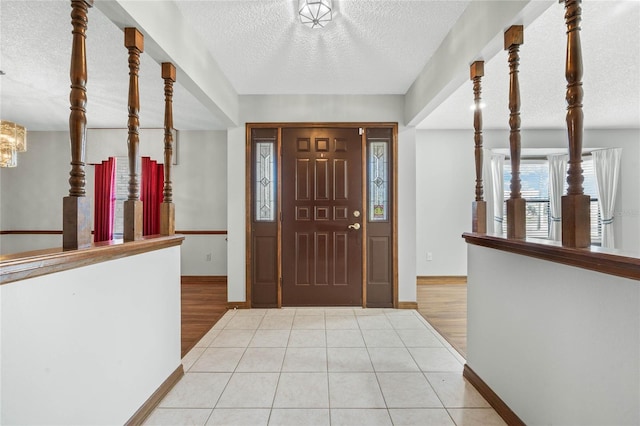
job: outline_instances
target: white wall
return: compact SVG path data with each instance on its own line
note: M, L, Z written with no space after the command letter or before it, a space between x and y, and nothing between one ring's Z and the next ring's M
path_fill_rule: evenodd
M70 153L68 132L29 132L29 150L19 154L18 167L11 169L0 168L0 230L62 230L62 200L69 192ZM226 131L179 131L177 141L178 164L172 166L173 201L176 206L176 230L226 231L226 182L227 176ZM182 275L226 275L226 235L188 235L182 247ZM87 163L97 163L111 156L127 156L127 131L123 129L89 129L87 137ZM0 254L6 254L61 246L62 235L2 235L0 241ZM163 163L163 129L141 129L140 153ZM89 165L85 166L87 196L93 200L93 167Z
M246 260L245 256L246 248L246 232L245 223L246 217L245 204L245 169L244 165L246 161L245 148L245 127L241 127L228 130L227 151L227 163L234 166L227 168L227 191L229 195L227 199L227 229L228 233L227 254L227 293L228 301L246 301Z
M636 281L477 246L469 245L467 363L527 425L640 425L640 287Z
M416 133L415 128L403 128L399 130L398 141L398 238L398 301L417 301L416 272L416 254L415 250L417 237L416 232L416 226L418 218L416 210L416 194L418 185L416 179Z
M282 95L284 96L241 96L240 101L242 127L229 130L228 135L228 183L228 229L229 233L228 256L228 301L245 301L245 203L244 199L245 187L245 123L250 122L399 122L399 158L411 157L414 149L412 132L405 133L405 129L402 125L403 97L394 95L364 96ZM406 259L399 265L400 285L399 293L401 301L415 301L415 264L412 258L415 245L412 229L415 222L414 194L415 176L413 167L404 168L400 166L399 180L406 187L399 191L398 209L400 230L399 241L399 250Z
M68 132L29 132L28 151L18 154L18 166L14 168L0 168L0 230L62 230L62 201L69 191L70 152ZM2 235L0 239L0 249L2 254L52 247L50 242L55 238L57 242L54 246L62 246L62 235L46 236L30 235L26 236Z
M179 246L7 284L0 286L1 316L1 424L88 425L112 425L125 423L180 364L180 285Z
M471 206L475 196L475 173L473 131L437 131L417 131L415 160L416 166L416 267L418 276L431 276L466 275L466 244L460 235L471 230ZM427 253L432 253L432 261L427 261Z
M416 231L417 237L416 250L417 276L466 275L466 246L460 234L471 231L471 206L475 196L475 173L473 129L467 130L417 130L416 135L416 180L417 184L416 201ZM640 158L640 130L594 130L586 129L584 139L584 148L611 147L623 147L620 183L616 203L614 224L616 243L620 249L640 257ZM522 130L522 148L567 148L566 130ZM509 130L484 130L484 145L486 149L509 147ZM427 261L427 252L432 252L433 261ZM485 200L491 189L485 184Z
M85 158L87 164L95 164L112 157L128 157L128 128L114 129L95 129L89 128L86 133L86 141L87 139ZM164 163L164 128L141 128L139 131L139 150L140 156L150 157L159 162Z
M227 230L227 137L225 131L180 131L178 137L178 165L172 167L173 199L176 211L176 230L197 230L220 231ZM182 247L182 258L181 263L183 275L227 275L227 254L226 235L186 235L186 239ZM207 260L210 253L212 260Z

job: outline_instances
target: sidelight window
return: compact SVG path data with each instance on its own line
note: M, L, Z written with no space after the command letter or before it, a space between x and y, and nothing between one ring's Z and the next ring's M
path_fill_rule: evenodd
M389 152L388 154L389 146L388 140L380 140L370 139L368 152L369 156L368 161L369 172L368 176L369 180L368 184L369 190L369 220L372 222L387 221L389 216Z
M274 221L276 217L276 180L275 157L275 141L271 140L256 141L255 148L255 175L256 179L255 186L255 221Z

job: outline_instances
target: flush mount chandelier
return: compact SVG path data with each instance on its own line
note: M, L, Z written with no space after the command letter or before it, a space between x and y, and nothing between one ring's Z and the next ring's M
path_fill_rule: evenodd
M299 0L298 12L300 17L300 21L311 28L323 28L326 24L332 20L332 0Z
M17 167L17 152L25 152L27 149L27 130L22 126L10 121L2 120L0 126L0 167Z

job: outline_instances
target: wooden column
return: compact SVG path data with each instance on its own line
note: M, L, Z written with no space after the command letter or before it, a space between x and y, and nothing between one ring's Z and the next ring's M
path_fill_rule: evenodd
M483 167L483 147L482 124L481 97L481 79L484 75L484 61L475 61L470 68L470 77L473 82L474 102L474 119L475 165L476 175L475 200L472 205L472 232L477 233L486 233L487 216L486 215L486 201L483 200L483 182L482 177Z
M124 203L124 241L133 241L142 239L143 231L143 205L139 198L138 164L139 152L139 119L138 115L140 103L139 99L138 76L140 61L140 55L144 49L144 36L135 28L124 28L125 38L124 44L129 53L129 73L130 79L129 83L128 106L129 117L128 122L128 150L129 172L128 198Z
M577 248L585 248L590 246L590 197L584 194L582 183L584 179L582 170L583 118L582 102L583 98L582 78L583 72L581 43L580 38L581 0L565 0L565 17L567 29L566 74L567 85L566 98L568 105L566 119L568 130L569 158L568 162L569 166L567 179L568 185L567 195L562 197L562 246Z
M163 200L161 204L160 217L160 235L175 235L175 206L172 201L172 192L171 171L173 152L173 138L172 134L173 124L173 110L172 106L173 88L173 84L176 80L176 71L175 66L171 63L162 63L162 77L165 83L165 105L164 128L164 177Z
M85 193L85 171L86 125L86 104L87 100L86 89L87 76L86 53L86 32L88 20L88 8L93 6L93 0L71 0L71 7L72 35L73 33L70 72L71 89L70 94L70 107L71 111L69 120L71 155L71 168L69 181L70 187L69 196L63 198L63 250L72 250L89 247L91 243L91 223L90 200Z
M520 96L518 75L519 55L519 47L523 42L523 26L516 25L509 28L504 35L504 49L509 51L508 58L510 70L510 85L509 102L510 116L509 121L510 129L510 152L512 176L510 188L511 190L510 197L507 201L507 238L516 239L524 239L526 235L526 200L521 197L520 166L521 145L520 124Z

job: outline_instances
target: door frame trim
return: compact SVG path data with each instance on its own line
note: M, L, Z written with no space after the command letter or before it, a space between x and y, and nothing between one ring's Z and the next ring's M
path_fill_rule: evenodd
M282 308L282 259L281 254L282 224L279 218L282 207L281 203L282 159L282 128L362 128L366 130L361 134L362 153L363 218L367 218L367 171L366 128L392 128L392 144L391 187L393 207L391 211L392 231L392 290L393 307L398 309L398 161L398 122L274 122L272 123L246 123L245 128L245 262L245 289L246 305L252 306L251 288L252 278L252 218L253 199L251 175L253 166L252 155L252 142L251 137L252 129L266 128L277 129L277 157L276 161L277 183L276 191L277 205L277 274L278 278L277 289L277 302L278 308ZM367 306L367 262L366 221L363 222L362 267L362 308Z

